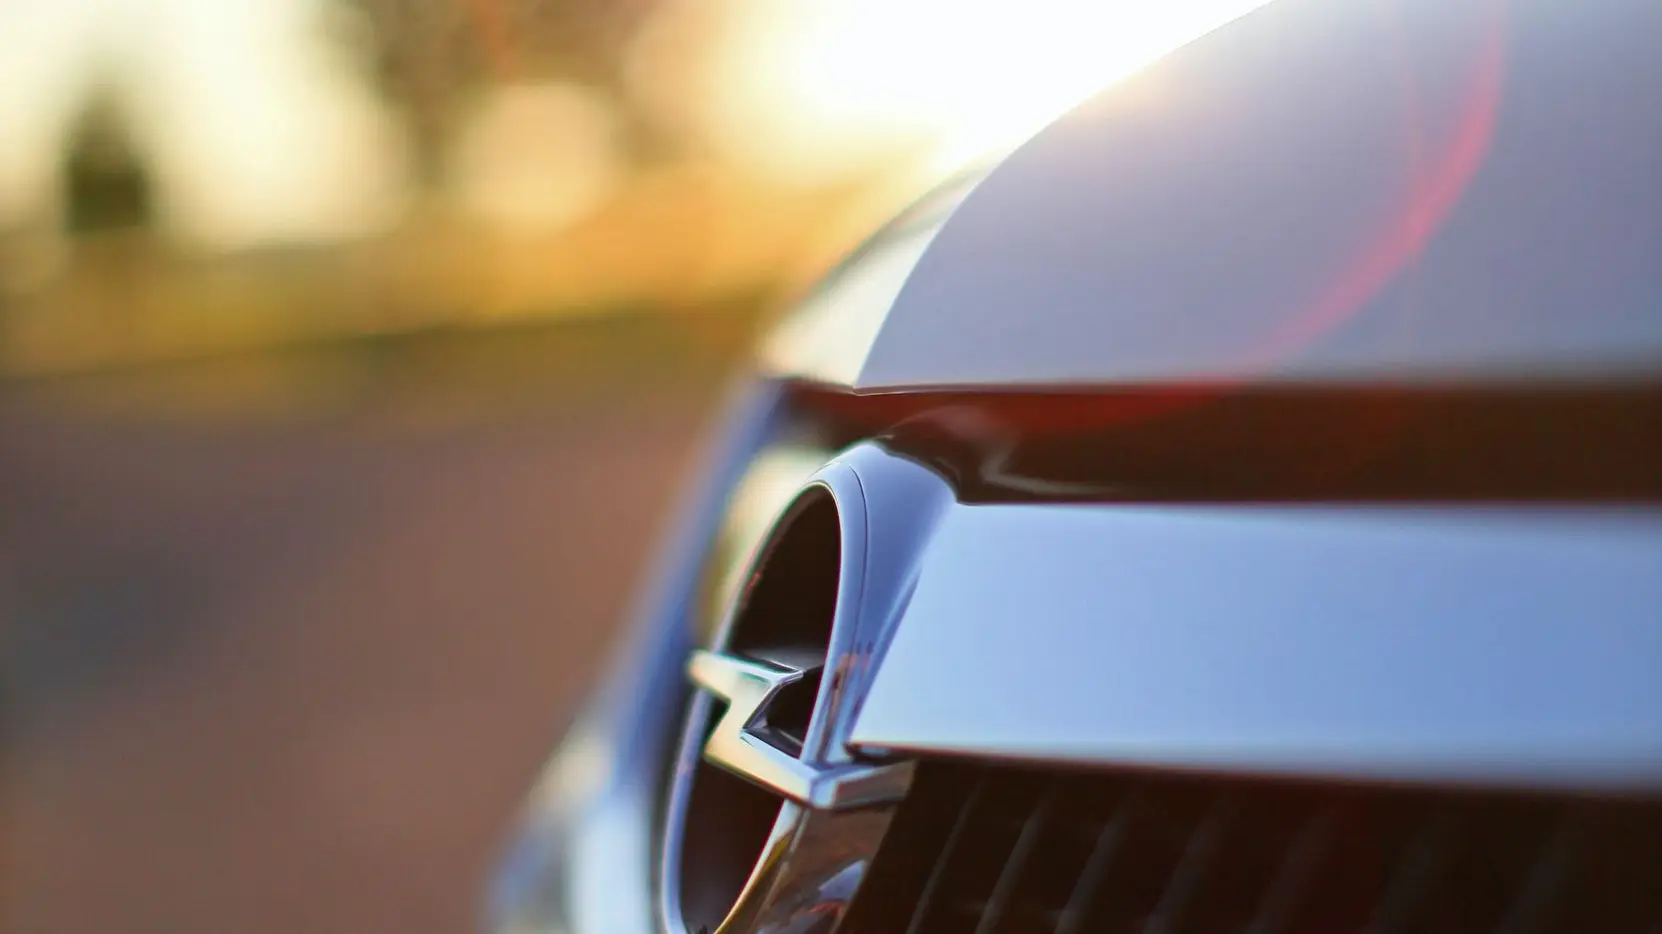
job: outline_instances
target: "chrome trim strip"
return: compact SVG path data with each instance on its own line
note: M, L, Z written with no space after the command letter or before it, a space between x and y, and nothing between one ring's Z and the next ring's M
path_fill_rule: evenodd
M1156 768L1609 791L1662 789L1662 508L1647 506L959 506L942 517L920 562L917 583L849 737L864 752L965 755Z

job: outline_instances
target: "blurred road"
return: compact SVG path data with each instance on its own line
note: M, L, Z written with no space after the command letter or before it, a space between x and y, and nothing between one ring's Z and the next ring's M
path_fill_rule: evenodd
M470 931L481 881L515 803L591 678L638 568L712 409L713 388L702 383L613 398L592 394L483 412L435 393L404 392L342 412L281 418L180 418L64 403L48 395L13 392L0 400L0 617L4 621L10 714L5 749L6 928L17 932L402 933Z

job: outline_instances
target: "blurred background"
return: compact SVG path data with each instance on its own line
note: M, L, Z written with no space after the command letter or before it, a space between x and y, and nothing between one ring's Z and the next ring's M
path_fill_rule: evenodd
M16 932L465 931L504 825L603 657L639 565L718 401L758 330L872 225L943 175L1014 144L1088 93L1253 5L1255 0L975 3L941 0L3 0L0 4L0 662L6 712L0 746L0 920Z

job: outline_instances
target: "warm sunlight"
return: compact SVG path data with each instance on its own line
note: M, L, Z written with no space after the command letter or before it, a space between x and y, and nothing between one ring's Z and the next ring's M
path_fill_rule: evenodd
M1262 0L1024 0L1018 3L968 2L961 0L766 0L738 5L713 75L714 129L720 140L790 174L811 176L881 154L902 143L923 143L948 163L1016 144L1073 104L1180 45L1266 2Z
M224 3L195 0L10 0L0 3L0 226L56 222L62 155L89 100L105 96L122 125L118 129L158 186L160 222L171 234L201 246L230 248L343 239L384 228L402 207L403 141L393 118L357 70L326 42L325 0L246 0Z

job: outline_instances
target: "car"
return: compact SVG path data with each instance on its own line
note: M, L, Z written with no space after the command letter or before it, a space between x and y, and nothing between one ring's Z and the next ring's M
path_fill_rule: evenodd
M949 179L878 231L809 293L765 345L635 611L625 647L539 780L490 889L486 929L600 934L711 932L1656 932L1662 926L1662 8L1652 0L1280 0L1203 37L1080 105L990 167Z

